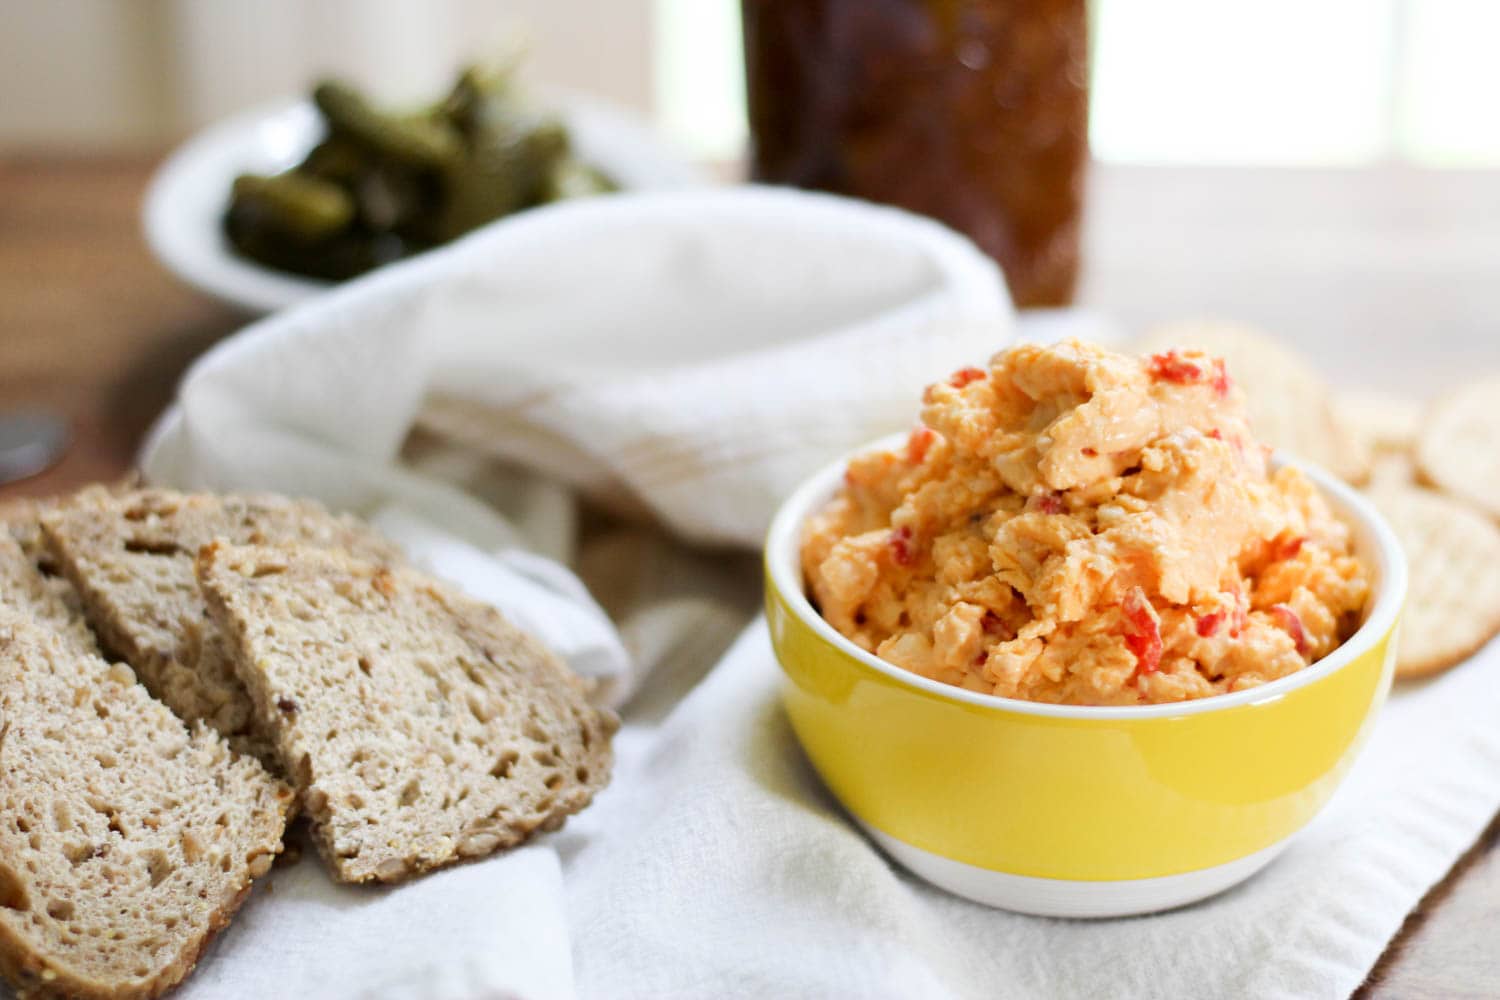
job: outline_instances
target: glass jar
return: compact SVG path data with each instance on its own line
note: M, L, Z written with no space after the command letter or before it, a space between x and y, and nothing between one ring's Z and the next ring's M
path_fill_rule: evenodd
M1070 302L1078 275L1080 223L1087 158L1087 16L1085 0L742 0L754 179L844 194L902 207L933 217L968 235L1002 266L1017 306L1055 306Z

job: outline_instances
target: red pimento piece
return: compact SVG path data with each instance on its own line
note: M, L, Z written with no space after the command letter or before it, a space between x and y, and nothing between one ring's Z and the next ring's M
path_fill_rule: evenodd
M1232 380L1227 371L1225 361L1221 358L1214 360L1215 372L1212 385L1217 395L1221 398L1227 397L1233 384Z
M914 465L919 464L924 460L931 446L937 438L937 433L925 425L920 425L910 433L907 444L907 459L909 463Z
M1278 562L1294 558L1300 551L1306 539L1302 536L1288 536L1282 535L1273 540L1271 552L1272 560Z
M1249 605L1248 598L1243 590L1237 587L1231 591L1227 591L1233 599L1233 606L1229 613L1230 633L1231 638L1238 638L1248 624Z
M1095 448L1089 447L1085 447L1080 450L1082 454L1087 457L1097 457L1098 452Z
M1299 615L1294 610L1284 603L1278 603L1270 607L1268 611L1277 621L1281 628L1292 637L1299 655L1306 655L1310 644L1304 627Z
M1049 515L1063 513L1064 505L1059 495L1055 493L1046 493L1032 496L1028 498L1028 507L1034 510Z
M916 559L911 545L912 535L911 527L903 526L892 530L889 544L892 551L893 560L899 565L906 566L912 565Z
M1197 634L1201 637L1210 637L1217 633L1227 616L1227 611L1220 610L1200 616L1196 621L1195 626Z
M1179 384L1185 384L1200 380L1204 373L1199 365L1182 357L1176 349L1152 355L1148 362L1148 370L1153 378Z
M1163 651L1163 643L1160 632L1159 622L1143 590L1139 587L1134 587L1126 594L1121 604L1121 610L1126 622L1125 641L1127 648L1136 657L1138 674L1154 673L1158 668Z
M1212 428L1207 435L1209 438L1222 441L1223 437L1222 431L1218 428Z
M986 634L1000 634L1003 630L1004 624L1001 618L992 610L986 610L981 620L981 627Z
M962 388L972 383L986 378L987 374L984 370L974 367L965 367L953 373L949 379L949 384L956 388Z

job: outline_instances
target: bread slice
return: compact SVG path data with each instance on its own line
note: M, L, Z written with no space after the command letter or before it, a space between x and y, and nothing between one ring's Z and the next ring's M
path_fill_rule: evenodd
M7 532L17 543L30 559L50 562L46 547L41 536L40 519L41 513L50 508L54 501L31 498L15 498L0 502L0 520ZM55 568L47 564L46 570L50 572Z
M10 533L0 530L0 605L53 630L74 650L83 653L99 654L97 643L84 618L77 593L64 578L46 575Z
M378 560L397 560L397 552L363 523L346 516L335 516L314 503L267 496L187 495L160 489L143 489L117 494L101 490L86 493L42 516L43 530L62 570L81 595L86 616L108 652L130 662L147 688L186 721L205 720L241 752L250 752L266 763L274 759L269 743L256 731L253 713L222 636L210 620L194 576L194 559L200 547L219 537L235 543L297 542L346 548Z
M286 773L293 776L326 862L340 881L392 881L522 842L538 829L555 829L607 783L611 764L610 737L619 724L612 714L589 705L586 685L534 639L507 623L497 611L412 568L389 568L327 550L213 545L199 555L198 576L217 623L235 639L239 665L261 718L271 727Z
M136 998L157 996L180 981L280 850L292 793L251 758L235 756L217 735L200 725L191 731L136 682L129 667L75 650L52 632L0 607L0 971L22 997Z
M42 573L50 579L58 576L60 571L42 532L41 522L43 515L65 503L97 497L122 494L142 488L143 481L138 473L132 471L114 482L90 484L76 493L43 497L17 497L0 501L0 521Z

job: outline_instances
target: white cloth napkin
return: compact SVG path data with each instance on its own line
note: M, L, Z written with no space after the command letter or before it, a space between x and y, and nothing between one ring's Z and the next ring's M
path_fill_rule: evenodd
M807 194L743 190L620 197L538 211L254 325L197 364L142 456L149 478L174 485L283 490L373 514L421 560L486 597L557 645L625 711L614 782L590 809L527 849L391 890L334 889L311 858L274 876L208 954L189 996L260 997L274 984L321 997L1344 996L1359 983L1409 909L1472 840L1500 803L1500 689L1493 652L1426 686L1396 693L1344 793L1287 854L1251 882L1205 904L1154 917L1086 923L1024 918L959 901L901 874L844 818L810 771L775 700L777 674L762 622L748 623L759 593L754 548L776 503L798 479L833 454L910 423L923 384L988 355L1016 333L997 272L965 242L935 225L895 212ZM1060 313L1033 330L1108 335L1097 317ZM580 532L573 495L599 502L618 520Z
M822 787L798 748L777 700L778 673L760 619L663 723L648 732L611 795L572 832L586 843L564 868L578 992L581 997L970 998L1345 998L1359 985L1415 903L1477 837L1500 804L1500 648L1494 648L1439 681L1393 695L1363 757L1331 805L1276 862L1247 883L1196 906L1147 917L1102 921L1047 920L988 909L934 890L895 867L858 832Z
M525 846L507 856L504 863L448 869L395 889L334 886L312 857L275 873L234 918L233 932L209 949L178 995L183 1000L230 1000L234 998L360 998L364 1000L503 1000L574 995L558 853L545 846Z

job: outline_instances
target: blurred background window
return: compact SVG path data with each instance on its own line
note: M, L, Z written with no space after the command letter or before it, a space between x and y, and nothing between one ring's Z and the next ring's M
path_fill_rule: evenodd
M307 94L315 79L341 75L380 100L421 102L447 90L457 70L469 61L525 52L527 81L601 95L647 115L653 112L653 56L657 51L652 0L0 0L0 93L0 146L44 150L128 147L159 149L187 132L254 104Z
M1127 163L1317 166L1358 166L1397 161L1432 167L1500 166L1500 120L1492 101L1500 89L1500 60L1493 55L1500 36L1500 2L1485 0L1093 0L1094 53L1091 140L1098 160ZM737 0L656 0L658 105L661 123L685 145L707 157L735 156L744 141Z
M320 74L343 74L381 97L417 99L442 90L463 61L525 48L528 80L603 95L649 116L690 151L707 159L730 160L741 154L745 137L738 0L143 0L0 0L6 30L0 34L0 85L12 98L0 104L0 142L6 149L155 148L230 112L269 99L303 93ZM1500 90L1500 61L1492 53L1500 33L1500 1L1482 0L1093 0L1095 99L1090 134L1099 160L1130 163L1355 166L1400 162L1431 167L1500 166L1500 121L1491 100Z

